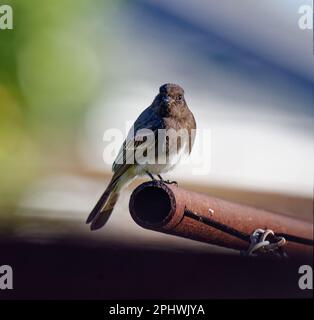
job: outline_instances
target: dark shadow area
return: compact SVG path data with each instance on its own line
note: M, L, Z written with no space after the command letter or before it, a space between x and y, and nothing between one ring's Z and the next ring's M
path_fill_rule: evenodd
M301 263L294 261L278 261L262 259L250 259L235 255L219 255L215 254L173 251L149 250L142 248L124 246L113 243L107 243L102 246L81 239L67 238L61 239L53 243L34 243L8 237L0 239L1 254L0 259L0 264L8 264L12 266L14 273L14 290L0 291L0 299L201 299L224 298L291 298L312 297L313 290L300 290L298 286L299 275L298 270Z

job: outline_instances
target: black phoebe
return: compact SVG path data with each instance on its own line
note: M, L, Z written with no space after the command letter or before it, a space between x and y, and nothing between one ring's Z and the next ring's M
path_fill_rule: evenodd
M179 162L181 155L190 153L194 142L196 125L194 117L187 105L184 96L184 90L178 85L169 83L161 86L158 94L151 105L143 111L135 122L122 146L112 167L114 174L107 188L88 217L86 223L91 223L91 230L99 229L106 223L118 199L119 192L123 186L130 182L137 176L148 174L153 180L155 174L164 182L160 174L169 171Z

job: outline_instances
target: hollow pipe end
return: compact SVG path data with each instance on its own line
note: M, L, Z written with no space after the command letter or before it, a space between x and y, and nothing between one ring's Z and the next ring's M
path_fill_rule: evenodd
M176 205L175 196L172 190L164 183L160 181L148 181L138 186L132 193L129 204L129 210L134 221L139 225L145 228L152 229L160 228L168 224L176 212Z

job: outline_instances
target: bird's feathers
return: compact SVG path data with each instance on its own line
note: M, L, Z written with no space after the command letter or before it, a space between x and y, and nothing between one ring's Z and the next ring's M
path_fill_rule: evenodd
M134 165L124 165L119 168L114 174L108 186L105 191L100 198L88 217L86 221L87 224L91 223L91 229L93 230L97 229L101 227L105 224L113 210L114 206L117 201L119 196L119 192L123 186L127 183L132 180L135 175Z
M118 154L113 164L112 169L115 173L122 165L127 164L134 163L134 157L136 149L141 147L145 141L143 140L144 136L148 139L152 141L154 139L149 139L148 131L149 129L155 138L159 130L164 128L164 124L163 119L158 116L154 110L152 110L152 107L148 107L139 116L130 130L123 144L120 149ZM145 143L145 148L155 147L155 140L154 145L150 146Z

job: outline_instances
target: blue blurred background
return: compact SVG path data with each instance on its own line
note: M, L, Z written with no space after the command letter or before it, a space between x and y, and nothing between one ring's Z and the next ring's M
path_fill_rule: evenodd
M314 124L314 75L313 30L300 30L298 25L300 5L313 5L311 0L269 0L260 2L245 0L199 0L195 1L181 0L96 1L80 0L50 1L28 0L8 0L14 11L14 30L0 30L0 206L0 232L38 239L52 239L60 234L77 233L102 240L106 238L124 242L139 242L147 246L172 245L186 248L190 246L207 250L208 246L140 229L132 221L128 213L128 199L133 186L124 193L108 225L100 232L92 234L84 223L87 215L103 191L110 176L110 165L103 162L104 136L105 129L118 128L125 132L125 121L134 121L140 112L151 103L161 84L168 82L177 83L184 87L188 104L195 115L199 129L210 129L211 135L206 151L209 156L210 174L199 176L192 175L189 164L180 166L168 176L184 186L235 201L311 219L312 211L314 150L313 146Z

